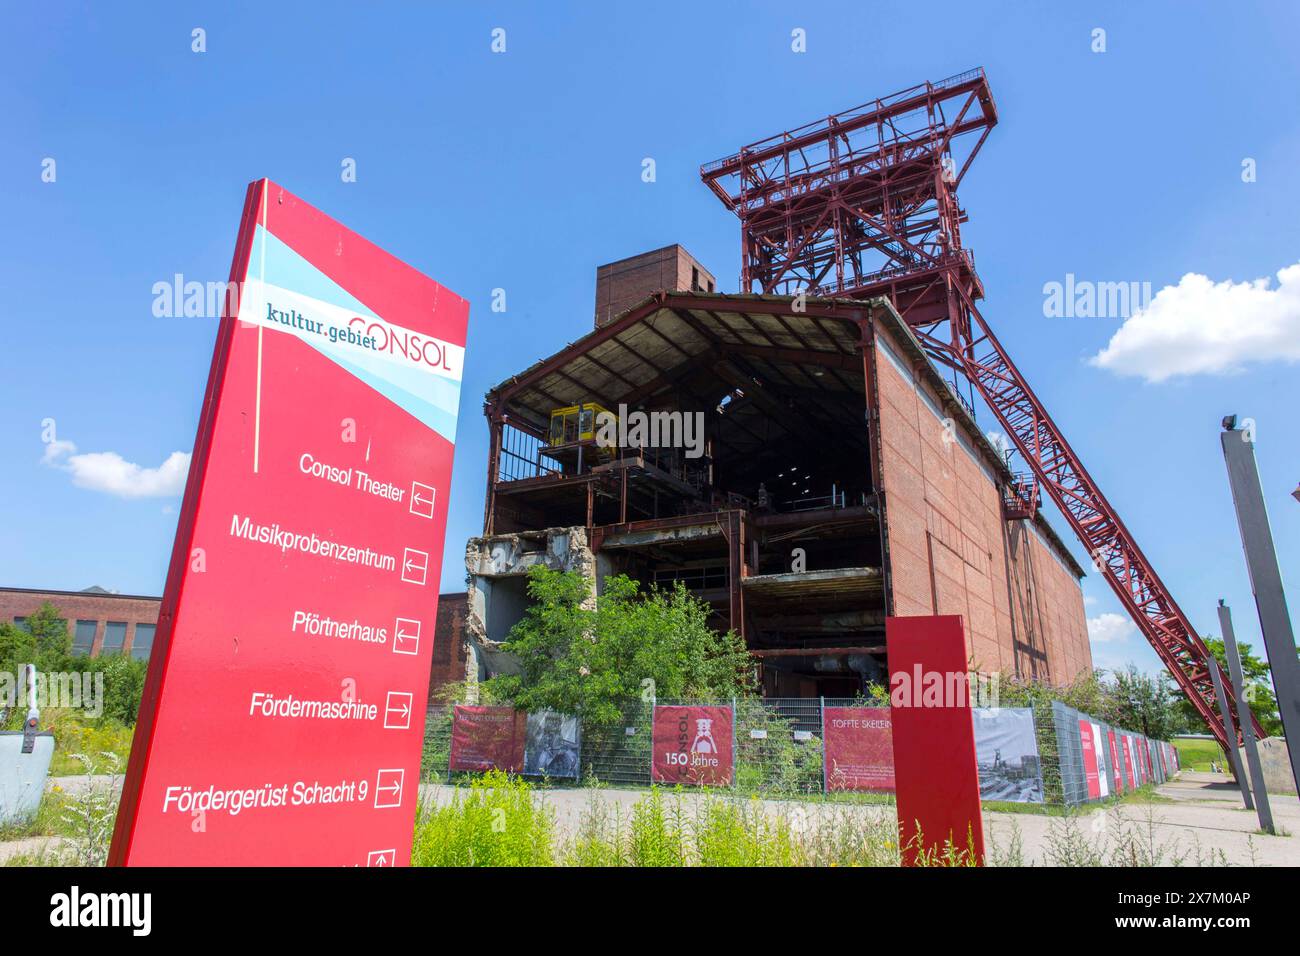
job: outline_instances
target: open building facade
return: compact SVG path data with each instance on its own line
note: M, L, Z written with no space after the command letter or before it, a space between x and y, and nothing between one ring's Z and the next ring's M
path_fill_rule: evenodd
M590 334L490 390L484 406L491 434L483 535L467 543L466 678L471 682L513 668L501 645L528 605L526 577L533 564L581 572L598 595L606 576L625 573L649 587L682 584L712 608L712 625L741 635L754 657L764 695L779 697L851 696L885 675L884 623L887 615L955 614L963 617L971 670L1063 684L1092 669L1078 565L1039 511L1033 483L1014 475L888 301L721 294L681 247L668 247L678 288L665 290L664 269L603 266L598 271L596 327ZM639 273L646 284L634 305L611 317L607 303L628 298Z

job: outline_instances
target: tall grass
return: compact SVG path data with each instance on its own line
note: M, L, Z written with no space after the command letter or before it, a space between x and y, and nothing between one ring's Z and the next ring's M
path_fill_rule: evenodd
M868 807L822 804L810 808L796 804L770 804L751 797L709 794L689 800L681 793L653 789L626 812L594 795L561 859L567 865L673 867L898 866L897 828L892 814Z
M688 799L684 793L654 788L628 809L594 794L567 840L558 839L554 812L544 804L530 784L500 773L489 773L466 788L458 788L446 804L422 808L417 821L412 862L418 866L532 866L645 867L898 866L897 826L890 808L827 804L811 809L795 804L768 804L757 799L726 795L704 795Z
M699 793L653 788L629 807L596 791L566 838L560 835L553 812L530 784L496 771L457 791L446 805L424 808L417 821L413 862L417 866L743 867L893 867L901 864L898 829L893 806L816 802L764 801L732 794ZM1162 839L1153 807L1147 806L1145 818L1131 819L1102 807L1086 814L1072 811L1050 820L1041 863L1048 866L1110 866L1143 867L1178 865L1225 866L1228 860L1222 850ZM987 834L986 863L993 866L1027 865L1019 824L1013 820L1006 835ZM974 865L968 852L950 843L918 854L917 865L950 867Z
M555 823L553 810L533 798L533 789L529 784L497 770L473 781L468 789L458 788L447 805L423 807L417 817L412 855L413 864L419 866L550 866L555 858Z

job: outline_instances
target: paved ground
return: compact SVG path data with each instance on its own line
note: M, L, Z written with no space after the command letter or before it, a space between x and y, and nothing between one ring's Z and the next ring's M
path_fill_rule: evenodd
M1237 787L1215 774L1183 772L1178 780L1157 787L1158 801L1122 804L1080 813L1076 825L1079 833L1094 846L1113 845L1117 836L1125 830L1139 834L1144 847L1155 847L1164 863L1261 866L1300 865L1300 803L1294 795L1271 795L1274 820L1284 835L1270 836L1259 833L1255 812L1244 810ZM1042 814L986 812L985 825L990 844L1005 851L1018 831L1025 863L1043 863L1049 846L1067 824L1062 818ZM540 791L541 799L554 808L561 835L571 835L593 799L627 810L646 795L646 790L590 789L575 788ZM812 826L826 807L892 819L893 805L855 805L766 800L762 805L772 814L789 814L799 807ZM18 853L29 854L56 847L61 839L37 837L0 843L0 862ZM450 798L454 788L435 783L421 788L422 798L442 803ZM86 777L51 778L50 783L73 793L86 786ZM683 797L689 804L701 798L694 793Z
M1126 825L1142 834L1142 838L1166 849L1165 863L1174 863L1182 853L1184 865L1216 865L1223 861L1211 857L1211 850L1220 852L1227 864L1249 866L1300 866L1300 801L1292 795L1270 795L1270 801L1279 836L1262 835L1255 811L1245 811L1238 789L1221 775L1183 771L1177 780L1158 786L1159 802L1125 803L1098 811L1084 812L1081 822L1090 836L1095 828L1112 834ZM1013 825L1019 826L1027 860L1041 860L1047 844L1052 817L1023 814L988 813L985 821L995 840L1006 841Z

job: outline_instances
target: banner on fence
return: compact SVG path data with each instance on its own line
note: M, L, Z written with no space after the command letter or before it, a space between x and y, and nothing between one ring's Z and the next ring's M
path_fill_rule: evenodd
M1089 725L1091 732L1094 754L1097 764L1098 796L1103 798L1109 796L1111 789L1111 773L1105 745L1102 726L1092 721Z
M895 786L890 710L886 707L823 707L824 781L826 791L893 791Z
M1092 724L1085 720L1078 720L1078 726L1081 742L1081 749L1087 788L1087 795L1090 800L1101 798L1101 776L1098 765L1098 756Z
M478 772L496 769L519 773L525 763L526 713L502 706L475 706L459 705L453 711L449 764L450 771Z
M523 766L523 772L528 775L575 779L579 776L580 760L580 726L577 717L548 710L527 713L526 738Z
M1122 762L1120 758L1114 729L1108 727L1107 731L1108 741L1116 793L1123 793L1125 789L1125 781Z
M1028 708L975 708L972 713L981 799L1011 802L1044 803L1044 793L1032 711Z
M654 709L651 774L653 782L674 784L705 785L729 785L733 782L735 745L733 709L725 705L656 705Z

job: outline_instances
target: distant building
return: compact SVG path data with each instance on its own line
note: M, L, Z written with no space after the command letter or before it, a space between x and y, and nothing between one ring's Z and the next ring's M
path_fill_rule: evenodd
M161 601L161 597L118 594L97 586L78 591L69 591L16 588L0 588L0 620L22 626L46 602L52 604L66 621L73 638L73 655L97 657L104 654L126 654L139 659L147 659L152 650ZM465 680L468 647L463 635L467 595L463 592L439 595L431 669L430 698L448 682Z
M161 601L160 597L118 594L96 586L79 591L66 591L0 587L0 619L20 626L47 601L55 606L66 620L73 639L73 654L94 657L104 654L124 653L136 658L147 659L152 649Z

